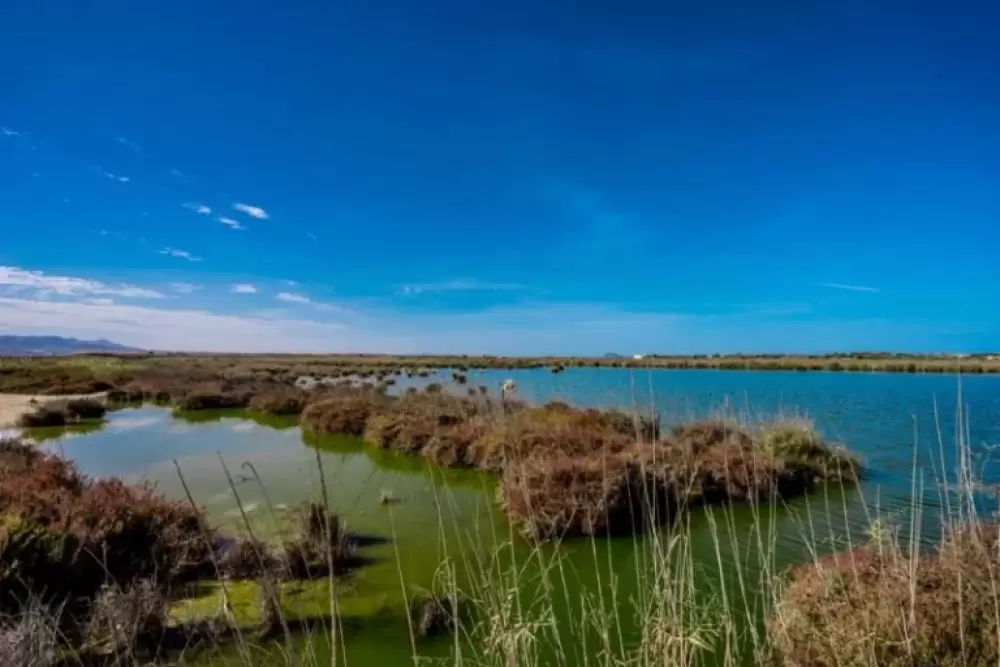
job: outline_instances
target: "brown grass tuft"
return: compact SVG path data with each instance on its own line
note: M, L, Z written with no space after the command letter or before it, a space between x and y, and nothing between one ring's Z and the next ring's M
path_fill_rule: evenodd
M341 391L306 406L302 413L301 422L304 429L318 433L359 436L365 431L366 424L381 400L381 396L373 392Z
M996 526L969 526L941 543L936 553L911 559L900 552L894 542L871 544L795 568L768 624L775 646L774 664L802 667L911 667L915 665L960 666L997 664L1000 659L996 577L1000 563Z
M211 533L200 514L188 505L167 500L149 488L128 486L116 478L96 481L80 474L70 462L15 441L2 441L0 449L0 612L16 613L25 600L37 595L54 608L64 606L72 614L94 597L108 579L126 587L140 578L151 578L161 584L188 579L205 569L209 557L204 546L204 535Z
M290 387L282 387L269 391L264 391L253 396L249 402L249 409L260 412L277 415L297 415L302 412L307 402L308 395L303 391Z

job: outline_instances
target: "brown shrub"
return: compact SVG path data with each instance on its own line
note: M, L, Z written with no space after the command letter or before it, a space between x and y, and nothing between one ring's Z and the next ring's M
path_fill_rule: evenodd
M160 583L186 579L203 571L208 560L203 538L209 531L201 515L186 504L168 501L148 488L129 486L115 478L96 481L79 474L71 463L16 441L0 442L0 610L15 612L23 601L38 595L54 606L65 604L70 612L76 611L109 580L126 587L139 578L151 578Z
M434 637L452 632L457 627L460 601L455 595L439 595L423 594L418 596L411 602L410 612L413 623L413 628L416 635L423 638Z
M301 413L305 406L308 394L293 388L283 387L253 395L249 402L249 409L256 411L279 415L296 415Z
M26 413L21 415L18 422L21 427L28 428L55 427L64 426L68 420L68 415L64 406L50 404L37 407L34 411Z
M390 412L373 415L368 421L363 436L366 442L382 448L408 453L416 453L422 451L434 435L439 427L436 419L430 414L408 414L404 412Z
M241 580L255 579L277 569L279 564L266 545L259 539L243 539L227 540L220 544L216 558L219 574L225 578Z
M595 457L535 458L507 466L503 474L500 490L501 503L509 517L521 526L523 532L540 539L547 539L585 535L597 536L642 531L647 520L662 521L666 514L666 498L663 487L656 484L654 479L621 455L611 455L605 458Z
M469 447L466 458L470 464L483 469L499 472L508 465L531 457L585 457L618 453L633 444L634 438L607 429L591 428L580 424L574 416L567 417L533 409L525 409L493 427Z
M112 585L103 587L91 607L87 628L87 643L112 654L149 658L156 656L167 630L168 614L168 601L154 581L142 579L124 590Z
M91 398L80 398L67 401L65 405L67 414L69 418L82 420L103 418L107 411L107 407L102 401Z
M872 544L793 569L767 626L775 644L774 664L807 667L911 667L918 664L951 667L997 664L1000 659L998 636L996 575L1000 566L995 525L984 530L976 526L942 542L937 553L910 560L893 544Z
M440 428L433 434L424 447L423 452L432 462L443 467L468 467L472 465L469 453L471 447L489 432L489 427L483 420L473 420Z
M301 421L303 428L318 433L359 436L364 433L366 424L381 399L380 395L371 392L349 391L340 391L332 394L318 401L308 404L302 412Z
M295 512L298 525L298 534L294 540L285 546L285 561L289 577L297 579L324 576L329 570L331 557L334 568L350 554L350 545L340 520L337 516L329 515L323 505L312 501L301 506Z
M57 655L63 644L61 631L49 610L37 605L32 605L15 619L5 619L5 623L0 628L0 664L4 667L52 667L58 663Z
M248 388L232 389L220 384L208 384L195 387L176 400L176 408L192 411L203 410L237 408L246 407L252 395L252 390Z
M777 495L791 496L805 492L822 481L846 481L856 479L857 463L839 449L826 447L816 435L808 456L800 455L798 447L788 447L784 453L762 449L749 431L724 422L701 422L674 428L667 440L657 443L638 442L613 428L614 421L601 413L548 411L541 420L531 410L481 437L467 451L478 466L503 472L500 498L509 515L529 533L541 537L641 530L651 523L661 523L675 508L693 505L748 501Z
M466 398L443 393L410 393L398 398L383 401L376 413L369 419L364 432L365 441L380 447L408 453L422 452L441 434L473 419L479 410L478 404ZM439 443L434 449L441 448Z

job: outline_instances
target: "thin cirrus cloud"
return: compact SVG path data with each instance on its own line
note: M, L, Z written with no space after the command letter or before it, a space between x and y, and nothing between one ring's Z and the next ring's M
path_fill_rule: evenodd
M20 137L21 133L17 131L10 128L4 126L0 126L0 134L9 137Z
M170 286L171 290L180 294L190 294L203 288L201 286L189 283L178 282L176 283L171 283Z
M234 293L243 294L253 294L257 292L257 288L252 284L235 284L231 286L230 292Z
M219 216L216 221L220 223L227 226L235 230L245 230L246 227L236 220L223 216Z
M515 283L480 281L467 279L456 279L442 282L416 283L411 283L400 285L398 291L404 295L416 295L426 293L468 291L516 291L528 289L523 285Z
M279 301L290 304L303 305L309 306L318 310L330 313L337 313L341 315L348 316L356 315L355 311L345 307L316 301L305 295L297 293L285 292L280 292L274 297ZM285 281L289 283L295 281Z
M106 337L126 344L149 349L205 351L266 351L283 348L295 351L313 351L355 347L347 336L349 332L345 325L312 320L225 314L192 308L179 309L157 308L130 304L54 301L0 296L0 330L27 333L41 331L87 338Z
M263 208L240 202L237 202L232 205L233 209L246 214L256 219L263 220L268 219L270 216Z
M137 154L142 154L142 149L136 142L128 140L128 139L120 135L116 135L114 138L115 141L133 152Z
M114 296L141 299L163 299L163 294L153 290L125 284L108 284L98 281L81 278L48 274L41 271L32 271L16 267L0 266L0 287L10 291L32 290L42 294L54 294L62 296L83 297L109 297Z
M108 178L122 183L127 183L131 181L131 178L127 176L117 175L110 172L102 171L103 175Z
M275 297L277 300L288 303L303 304L313 304L314 302L308 297L304 295L287 292L280 292Z
M212 213L212 209L207 205L195 202L188 202L182 205L185 208L201 215L209 215Z
M159 251L159 254L165 255L193 262L198 262L202 260L202 258L198 257L187 251L179 249L167 247Z
M820 283L821 288L822 287L846 291L870 293L880 293L882 289L875 287L861 285L838 283Z

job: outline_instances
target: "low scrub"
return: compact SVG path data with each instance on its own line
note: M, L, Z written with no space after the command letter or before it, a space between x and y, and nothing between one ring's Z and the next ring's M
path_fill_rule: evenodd
M304 429L317 433L358 436L363 434L369 420L382 397L374 392L356 391L339 391L306 406L302 413L301 422Z
M637 531L661 522L678 509L693 505L754 501L762 498L802 494L820 483L854 481L859 471L858 463L840 447L827 445L808 422L778 421L752 428L718 419L679 425L663 435L658 417L609 410L580 409L555 401L536 408L511 400L498 405L485 396L457 396L433 387L392 397L368 392L348 392L311 404L303 411L303 427L318 432L362 436L369 444L392 451L423 455L442 466L475 468L501 474L500 501L509 516L529 534L543 538Z
M72 463L14 440L0 441L0 612L17 614L26 600L39 596L51 609L63 609L72 617L84 609L108 580L125 587L140 579L149 578L161 585L194 577L209 563L204 537L209 531L201 515L188 505L169 501L148 488L127 485L117 479L93 480L79 473Z
M191 411L217 409L223 409L247 407L254 392L244 388L233 389L217 385L208 385L193 388L175 401L175 405L178 409Z
M410 604L410 614L414 634L421 638L428 638L440 636L454 632L458 626L460 607L461 602L457 595L436 595L428 593L422 593L414 597Z
M307 401L307 392L286 386L278 389L267 391L254 395L249 402L249 408L254 411L277 415L299 415L303 410Z
M698 505L753 501L776 496L789 497L807 492L820 483L851 483L860 471L857 462L838 446L829 446L803 425L795 425L795 438L809 439L809 449L800 443L777 449L764 446L769 434L783 433L774 437L784 443L786 425L779 423L755 431L722 421L707 421L675 427L667 437L655 442L627 441L607 429L581 432L561 431L561 439L520 441L514 464L504 464L500 498L509 516L531 535L544 538L567 535L596 535L641 530L650 524L660 524L680 509Z
M81 420L100 419L104 417L107 411L107 407L103 401L92 398L79 398L68 400L65 404L66 414L72 419Z
M271 553L267 545L258 539L233 539L231 540L219 540L216 551L216 559L215 564L220 574L223 578L235 580L244 580L255 579L276 570L279 564L277 560Z
M665 511L665 500L662 489L650 484L650 479L623 455L612 455L608 457L541 457L529 459L509 466L504 470L501 487L501 501L507 514L535 539L550 539L583 535L599 536L643 531L647 527L636 523L656 518Z
M901 553L892 536L880 538L860 548L794 568L768 624L775 646L773 664L791 667L912 667L919 664L949 667L998 664L1000 660L1000 636L998 578L1000 559L997 526L971 525L946 538L934 553L911 558Z
M285 546L285 562L288 577L295 579L307 579L326 575L330 570L331 565L336 570L347 564L345 562L351 554L351 547L341 521L337 516L328 514L323 505L314 502L303 505L296 511L298 527L298 533L294 540Z
M37 405L33 411L23 414L19 419L19 425L24 428L57 427L82 421L102 419L107 411L106 405L100 400L89 398L80 398L66 401L53 401Z
M35 408L33 411L21 415L18 421L19 425L24 428L32 428L55 427L65 426L68 421L68 415L65 409L59 406L43 405Z

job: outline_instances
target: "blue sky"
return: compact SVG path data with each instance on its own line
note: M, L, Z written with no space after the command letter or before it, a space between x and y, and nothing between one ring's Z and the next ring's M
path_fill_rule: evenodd
M342 2L95 2L6 3L0 14L0 332L66 334L171 349L519 353L806 351L872 349L969 351L1000 348L1000 77L996 3L724 1L665 3L390 1Z

